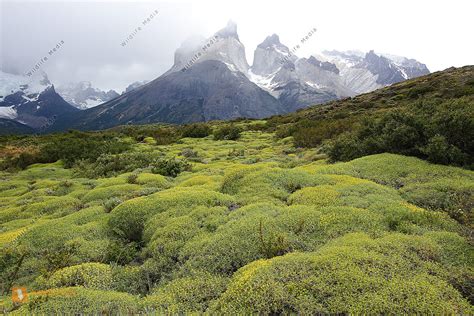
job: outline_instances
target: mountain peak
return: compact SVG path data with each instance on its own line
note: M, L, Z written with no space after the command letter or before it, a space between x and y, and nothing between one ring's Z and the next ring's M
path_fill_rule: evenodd
M267 48L271 47L275 45L281 45L281 43L278 35L276 34L274 34L270 36L267 36L265 40L260 44L257 46L263 48Z
M230 20L229 20L227 24L223 29L220 30L215 34L223 38L232 37L236 38L238 41L239 39L237 31L237 25L234 21Z
M293 63L296 58L292 57L288 47L281 43L278 34L273 34L266 37L262 43L258 45L254 53L254 61L252 67L252 73L261 76L265 76L276 73L280 69L286 64L290 64L291 69ZM284 67L285 69L288 67Z
M244 73L247 73L249 67L245 55L245 47L240 41L237 32L237 26L233 21L229 21L227 26L217 32L211 37L206 40L199 42L199 39L195 39L194 42L189 42L182 45L175 53L175 62L172 68L164 74L166 75L181 70L186 69L198 63L208 60L215 60L220 61L227 65L232 70L237 70Z
M108 101L120 95L114 90L110 90L106 92L92 86L92 83L89 81L80 81L78 82L70 82L60 86L57 89L58 94L66 101L70 104L79 109L87 109Z

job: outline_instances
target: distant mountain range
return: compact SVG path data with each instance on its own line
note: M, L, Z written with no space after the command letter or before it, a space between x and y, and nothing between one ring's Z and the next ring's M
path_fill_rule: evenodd
M86 109L91 108L108 101L119 96L119 93L113 90L110 90L106 92L96 88L93 88L91 82L83 81L78 83L70 83L62 86L58 86L57 91L67 102L79 109Z
M54 123L49 125L47 130L63 130L69 128L86 129L101 129L123 124L137 124L158 122L175 123L186 123L219 119L234 119L239 117L258 118L290 112L309 106L372 91L381 87L430 73L425 65L415 60L384 54L377 54L373 51L366 53L355 51L327 51L305 58L300 58L293 54L288 47L281 43L276 33L268 37L255 49L253 65L249 65L245 56L245 46L240 42L235 23L230 23L210 38L193 38L185 42L176 50L173 66L160 77L150 82L137 82L129 85L121 95L112 90L106 92L93 88L88 81L59 87L57 94L51 84L47 85L51 99L53 93L59 104ZM2 100L8 98L9 102L0 102L0 118L15 120L34 128L42 125L19 111L20 106L4 87ZM36 116L43 114L29 111L27 115ZM78 112L75 108L84 109ZM67 102L75 106L68 106Z

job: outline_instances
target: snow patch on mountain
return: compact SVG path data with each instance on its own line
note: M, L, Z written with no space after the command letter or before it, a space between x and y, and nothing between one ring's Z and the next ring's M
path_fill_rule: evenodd
M9 95L14 94L18 92L22 92L26 100L36 97L43 91L52 85L47 76L44 72L40 72L30 77L8 73L0 71L0 102L3 102L5 97Z
M17 112L14 108L14 106L9 106L11 107L0 107L0 118L14 119L18 116Z
M278 83L273 82L274 79L277 71L268 75L259 75L255 74L251 69L248 72L248 77L250 81L258 85L259 87L273 95L274 97L278 97L278 93L274 90L278 85Z
M57 92L70 104L80 109L88 109L94 107L98 105L106 102L114 98L119 96L119 94L113 90L110 90L106 92L92 86L91 82L86 81L82 81L77 83L69 83L62 85L57 88Z

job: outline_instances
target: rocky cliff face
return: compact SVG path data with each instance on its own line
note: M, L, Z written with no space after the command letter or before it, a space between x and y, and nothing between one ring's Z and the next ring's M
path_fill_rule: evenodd
M322 103L342 97L350 96L354 94L350 89L346 88L338 75L339 71L335 64L325 61L320 61L312 56L308 59L304 58L298 58L290 52L289 48L281 43L277 35L273 34L265 39L256 49L254 55L254 61L249 73L251 80L277 98L288 111L292 111L309 105Z
M58 122L54 129L62 129L67 125L80 129L101 129L123 124L139 124L156 122L179 123L187 123L223 119L233 119L242 117L255 118L261 118L285 112L285 110L276 99L253 83L241 72L231 70L224 62L213 60L207 60L195 64L187 71L177 71L158 78L141 88L124 94L109 102L79 113L75 118Z

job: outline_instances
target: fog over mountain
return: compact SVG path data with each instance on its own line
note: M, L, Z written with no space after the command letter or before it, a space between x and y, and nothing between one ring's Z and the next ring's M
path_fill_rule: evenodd
M431 71L473 63L474 53L472 45L459 30L472 29L472 4L468 1L459 1L448 6L441 2L430 3L427 11L426 3L399 1L382 6L376 6L367 1L355 3L348 1L327 2L315 1L290 4L286 1L191 1L97 2L87 1L64 4L57 1L44 2L3 0L1 4L1 70L11 73L23 74L32 69L46 56L48 60L39 67L46 72L54 86L60 86L73 82L89 81L93 87L105 91L114 90L120 93L130 84L136 81L151 80L166 72L174 61L174 51L187 39L194 36L209 37L230 19L236 21L239 26L239 39L245 45L248 64L253 64L254 50L267 35L278 34L281 42L291 48L312 28L318 28L315 36L298 50L297 55L306 58L325 50L346 51L356 49L366 52L388 53L423 61ZM61 41L65 42L51 57L47 53ZM414 28L412 23L400 22L415 16L418 28ZM159 11L145 26L141 23L155 11ZM355 10L365 2L372 10ZM130 37L127 46L122 47L120 43ZM399 22L389 23L389 18Z
M37 74L30 77L2 73L2 100L0 104L0 118L10 119L36 129L43 129L37 122L49 122L44 131L58 131L73 128L86 130L101 129L127 124L142 124L163 122L179 124L215 120L227 120L239 118L262 118L290 112L313 105L353 96L409 79L429 74L429 69L423 63L400 56L376 54L373 50L366 53L355 51L340 52L336 51L324 52L320 55L300 58L294 54L298 47L290 48L281 43L278 34L269 35L256 49L252 66L246 60L245 47L240 40L235 22L229 21L226 26L207 39L201 38L185 41L175 52L174 63L167 72L150 82L143 81L130 84L122 95L112 90L105 92L93 87L89 81L60 86L58 95L44 73L42 77ZM47 117L41 114L45 107L43 101L33 104L34 112L29 111L27 119L21 114L26 104L31 108L30 101L37 101L43 94L54 94L58 110ZM64 112L66 101L74 107L85 110L80 112ZM35 95L30 92L31 87L43 87L32 78L48 86L43 90L39 88ZM301 41L301 46L316 33L315 27Z

